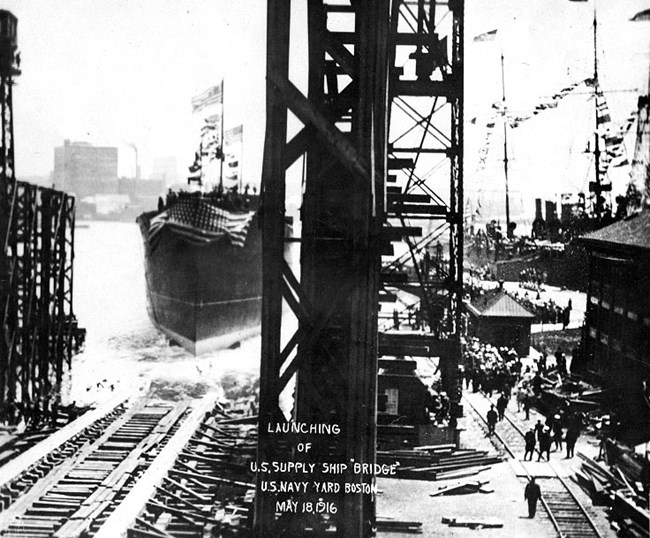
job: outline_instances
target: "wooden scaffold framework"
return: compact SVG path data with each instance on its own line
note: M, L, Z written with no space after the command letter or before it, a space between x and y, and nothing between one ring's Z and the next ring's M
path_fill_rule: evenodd
M388 239L402 241L401 255L389 257L382 267L383 298L394 302L396 289L419 297L418 308L411 307L408 317L417 330L428 334L416 335L412 332L386 331L380 328L380 355L439 357L443 386L452 403L452 415L459 415L460 387L458 380L462 310L463 278L463 2L459 0L446 2L394 0L391 12L391 35L395 36L391 62L395 66L391 95L387 197Z
M0 388L2 400L0 420L11 424L23 419L29 424L51 417L55 418L65 366L82 343L84 331L78 328L73 312L72 297L72 264L74 253L74 198L62 192L17 181L15 176L12 97L13 77L19 74L16 39L17 19L8 11L0 11L0 95L2 111L2 138L0 152L0 237L2 244L0 263L1 280L0 297L2 332L0 343Z

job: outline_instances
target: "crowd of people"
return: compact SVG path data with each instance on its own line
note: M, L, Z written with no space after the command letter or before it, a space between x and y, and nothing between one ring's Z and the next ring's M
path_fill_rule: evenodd
M503 419L513 397L516 403L516 413L525 413L525 421L530 420L530 410L541 394L543 379L550 369L546 349L532 366L523 366L521 360L513 349L495 347L472 338L464 346L464 374L466 386L475 392L482 391L490 398L497 392L499 397L487 413L488 435L494 434L497 423ZM524 460L532 460L536 450L539 462L544 457L548 462L551 451L561 451L565 442L567 459L573 457L575 445L580 435L583 418L582 414L574 411L567 399L562 407L537 422L525 435L525 446ZM563 352L559 348L554 355L555 363L553 367L562 375L567 375L567 363Z
M521 270L519 274L519 283L520 287L533 290L540 290L547 281L548 276L546 272L543 272L533 267L529 267Z
M527 291L522 294L515 292L514 297L526 308L536 315L536 323L553 324L562 323L564 330L569 325L570 319L570 315L572 308L572 302L570 298L565 307L561 307L551 298L545 300L541 299L541 295L538 291L534 299L531 299Z

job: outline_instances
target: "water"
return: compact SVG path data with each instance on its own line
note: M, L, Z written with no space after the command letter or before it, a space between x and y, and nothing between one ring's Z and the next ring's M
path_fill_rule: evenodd
M211 389L219 389L224 378L249 381L259 373L260 336L243 341L239 348L222 350L196 357L179 347L169 345L167 340L153 325L147 316L143 250L138 226L134 223L91 221L75 229L74 292L74 310L80 326L87 329L86 343L82 352L74 357L63 392L64 401L88 404L105 399L117 391L146 391L153 387L154 392L177 398L188 396L198 396Z

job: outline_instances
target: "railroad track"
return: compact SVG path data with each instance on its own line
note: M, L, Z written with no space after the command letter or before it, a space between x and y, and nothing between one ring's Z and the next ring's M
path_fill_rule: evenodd
M602 534L582 504L551 462L543 462L545 473L541 476L535 477L543 493L541 501L551 522L560 537L573 538L603 538ZM503 420L497 423L495 435L505 451L514 459L521 457L525 451L524 432L507 411ZM482 398L473 398L474 403L464 396L464 400L467 404L481 420L487 432L487 422L485 417L492 403L486 396L482 394ZM521 462L527 477L531 477L525 462Z
M0 513L0 535L9 538L36 538L47 537L68 538L93 535L121 502L146 469L173 435L189 411L188 403L176 404L139 400L129 405L123 403L23 471L0 490L3 509Z

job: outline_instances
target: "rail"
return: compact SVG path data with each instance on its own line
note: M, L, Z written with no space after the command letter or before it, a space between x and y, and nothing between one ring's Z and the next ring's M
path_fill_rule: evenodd
M555 475L549 479L560 483L561 487L542 495L541 502L560 538L585 537L604 538L595 523L574 493L552 464L547 462L548 466ZM517 459L515 449L511 446L513 442L523 441L524 433L519 426L505 413L504 418L509 426L505 431L497 432L495 429L495 435L511 458ZM465 401L486 426L485 410L480 410L465 396ZM507 441L506 432L510 434L517 434L514 440ZM532 475L528 471L524 465L522 465L525 475L530 479ZM483 398L490 404L493 403L486 395L482 394Z

